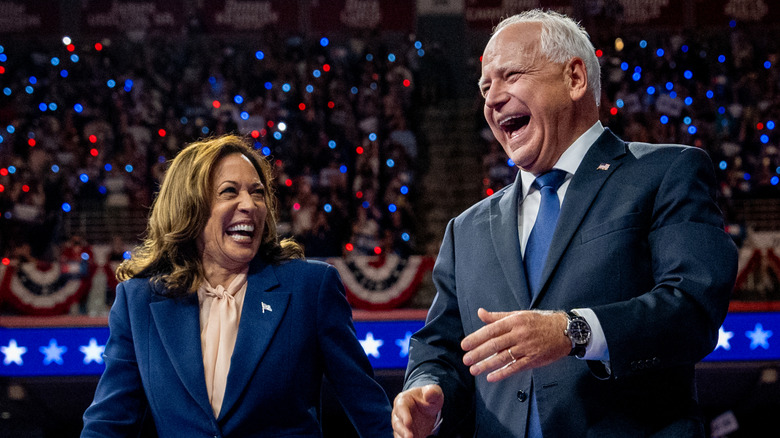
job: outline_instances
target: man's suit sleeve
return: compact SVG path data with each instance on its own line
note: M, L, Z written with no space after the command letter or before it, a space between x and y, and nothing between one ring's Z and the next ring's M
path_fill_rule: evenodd
M437 294L430 308L425 326L412 337L410 343L410 357L407 369L404 389L422 386L433 383L438 384L442 389L444 394L443 421L439 435L450 436L448 431L459 430L458 426L469 414L473 410L474 388L474 379L462 360L464 354L459 344L464 337L464 331L461 319L456 292L455 271L455 218L447 226L440 251L433 270L433 281L437 290Z
M93 401L83 415L84 426L81 437L123 437L137 435L142 423L143 416L147 408L147 401L142 385L134 350L134 342L131 332L127 290L124 283L120 283L117 288L116 298L110 312L109 321L110 334L103 355L106 367L98 384Z
M612 374L616 377L626 376L652 369L660 369L694 364L710 353L716 344L719 329L727 313L729 296L733 287L737 268L737 254L735 245L724 229L722 215L715 201L716 187L713 166L705 152L695 148L685 148L671 161L657 189L647 238L654 283L652 290L642 293L627 291L633 298L611 304L592 307L604 329L609 349Z

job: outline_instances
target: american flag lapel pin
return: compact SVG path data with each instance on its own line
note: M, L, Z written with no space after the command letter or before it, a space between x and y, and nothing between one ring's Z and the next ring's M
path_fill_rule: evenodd
M262 313L265 313L266 310L270 312L272 311L272 310L271 306L263 302L261 302Z
M610 165L609 163L601 163L597 168L597 170L601 170L605 171L609 169Z

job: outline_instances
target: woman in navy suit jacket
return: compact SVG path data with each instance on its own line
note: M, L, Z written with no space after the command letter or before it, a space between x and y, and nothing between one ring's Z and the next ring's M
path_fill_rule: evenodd
M239 136L225 136L189 145L173 160L152 208L145 240L116 271L121 282L109 318L110 336L105 349L106 369L98 385L92 405L85 411L82 437L137 436L146 418L151 418L158 436L317 437L322 435L317 413L323 376L327 378L358 433L363 437L391 437L390 406L386 394L373 378L373 372L356 336L338 272L327 264L304 260L302 248L291 240L279 240L276 230L276 217L270 165Z

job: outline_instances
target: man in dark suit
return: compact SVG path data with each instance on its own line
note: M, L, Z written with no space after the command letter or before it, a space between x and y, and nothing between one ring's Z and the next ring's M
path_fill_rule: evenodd
M586 31L565 15L535 10L510 17L498 25L484 50L480 88L485 99L484 113L491 130L520 171L514 183L471 207L448 224L434 271L437 293L424 327L412 338L405 390L396 397L392 419L396 437L452 436L501 437L566 437L705 436L694 388L694 365L715 348L719 328L725 317L737 267L736 247L723 229L722 217L715 201L715 177L710 159L700 148L624 142L598 122L600 90L599 64Z

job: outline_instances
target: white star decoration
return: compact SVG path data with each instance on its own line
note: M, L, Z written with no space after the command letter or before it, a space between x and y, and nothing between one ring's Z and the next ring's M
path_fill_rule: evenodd
M409 350L410 340L412 335L412 331L406 331L405 338L401 339L395 339L395 343L400 349L399 357L407 357L409 354Z
M380 339L374 339L373 332L367 332L365 340L359 340L360 343L364 351L367 356L374 356L375 358L379 358L380 354L378 350L385 342Z
M765 331L761 323L757 323L753 331L749 331L744 334L751 339L750 349L753 350L760 346L765 349L769 350L769 344L768 339L772 336L773 332L770 330Z
M730 350L731 348L729 340L734 336L734 333L729 331L725 331L722 325L719 329L718 340L717 345L715 349L722 348L725 350Z
M102 364L103 360L102 355L105 349L105 345L98 345L96 338L91 338L88 345L84 346L80 346L79 349L84 355L84 364L88 364L93 361L98 364Z
M27 348L23 346L18 346L16 339L10 339L8 346L4 346L0 347L0 352L5 355L4 362L3 360L4 365L9 365L12 363L14 363L21 366L23 363L22 355L27 352Z
M63 354L67 351L67 347L63 346L58 346L56 339L51 339L48 346L42 346L38 348L40 352L46 356L43 360L44 365L48 365L53 362L59 365L63 364L62 354Z

